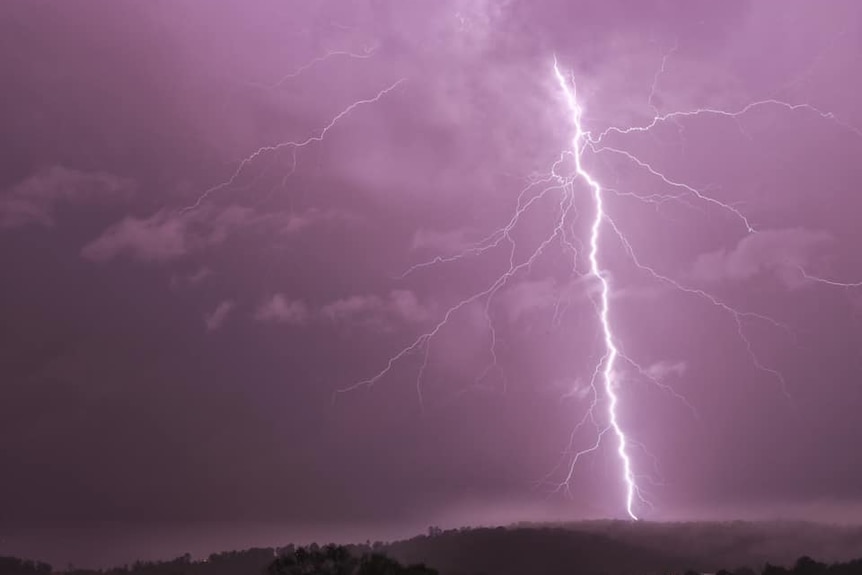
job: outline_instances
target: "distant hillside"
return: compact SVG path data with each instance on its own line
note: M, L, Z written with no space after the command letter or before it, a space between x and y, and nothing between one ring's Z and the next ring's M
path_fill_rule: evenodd
M423 562L439 570L442 575L565 575L594 573L619 574L642 574L684 570L698 563L697 559L680 552L662 551L645 548L636 544L614 539L608 535L561 528L502 528L478 529L445 532L431 537L420 537L387 545L386 551L399 561L411 563Z
M801 522L708 522L666 523L614 521L593 521L558 525L575 531L604 534L616 540L630 543L665 553L684 550L687 555L698 558L707 567L722 566L726 568L743 565L757 566L766 563L791 565L799 556L806 555L828 562L844 562L862 556L862 526L838 526Z
M800 556L807 555L826 562L847 561L862 556L862 527L843 527L797 522L660 523L617 521L590 521L564 524L527 524L506 528L447 531L433 537L420 537L390 544L387 549L396 559L411 562L423 561L439 569L442 575L471 575L484 572L489 575L596 573L621 574L677 571L692 569L704 572L747 566L758 569L765 564L792 565Z
M826 563L843 562L862 556L862 527L843 527L801 523L659 523L611 521L596 521L554 525L540 524L492 528L467 528L445 531L431 529L429 534L402 541L348 546L351 554L358 556L372 551L385 554L404 564L424 563L445 575L646 575L664 573L681 573L687 570L707 573L748 566L758 573L767 564L792 566L800 556L809 556ZM202 561L194 561L187 555L168 562L138 562L131 565L103 571L82 570L70 571L65 575L263 575L280 550L263 548L214 554ZM0 557L0 575L51 575L50 565Z

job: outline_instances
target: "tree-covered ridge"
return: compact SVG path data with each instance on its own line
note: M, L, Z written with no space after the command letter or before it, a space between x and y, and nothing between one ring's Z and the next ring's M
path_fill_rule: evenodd
M272 549L254 549L214 554L201 561L192 561L188 554L170 561L150 562L139 561L127 566L103 570L75 570L56 572L47 563L0 556L0 575L50 575L55 572L67 575L327 575L438 575L438 571L420 564L405 566L380 552L374 552L370 546L341 546L332 544L324 546L312 545L303 547L289 546L277 551ZM713 575L862 575L862 559L827 564L803 555L791 568L766 564L759 572L747 566L731 570L721 569ZM568 573L577 574L584 573L575 564L563 569ZM703 575L697 571L687 570L682 575ZM475 575L496 575L490 572ZM673 571L665 571L666 575L672 575ZM360 555L356 550L365 550Z
M49 564L37 561L26 560L15 557L0 556L0 575L48 575L52 573L52 568Z
M437 571L420 564L405 566L381 553L367 552L357 556L346 546L328 545L324 547L315 546L291 548L283 551L267 568L269 575L438 575Z
M202 561L193 561L188 554L169 561L137 561L129 565L102 570L80 569L69 569L59 572L53 571L50 564L0 556L0 575L49 575L61 573L65 575L438 575L437 571L421 564L405 565L378 551L381 546L342 546L333 544L324 546L313 544L308 546L288 546L282 549L260 548L214 554Z
M348 545L270 547L220 553L195 561L188 554L169 561L139 561L119 567L99 570L65 568L62 575L370 575L377 573L388 575L573 575L682 575L688 573L716 573L725 568L721 575L839 575L862 572L858 558L862 553L862 527L844 528L807 524L689 523L633 524L629 522L584 522L572 524L450 529L430 528L427 534L405 540ZM7 558L0 560L0 575L52 575L50 565ZM818 563L809 557L827 558L827 563Z

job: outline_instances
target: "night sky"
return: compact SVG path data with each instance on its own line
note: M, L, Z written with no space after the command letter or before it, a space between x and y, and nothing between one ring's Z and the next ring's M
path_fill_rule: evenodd
M622 356L613 373L618 415L642 497L634 503L639 516L650 520L790 517L843 522L862 519L862 283L862 189L862 6L856 0L810 1L557 0L153 1L5 1L0 9L0 550L97 562L99 550L45 551L45 533L96 533L104 524L141 533L149 526L229 525L250 544L283 533L295 538L408 536L430 525L490 524L526 520L626 517L624 482L603 388L591 379L605 352L597 311L599 286L589 267L589 232L597 206L582 179L571 185L574 203L558 231L563 195L552 187L552 167L571 146L574 128L553 64L576 83L583 128L602 141L582 151L583 164L602 186L606 214L598 240L600 263L610 286L610 325ZM573 456L600 441L566 479ZM564 154L554 174L573 169Z

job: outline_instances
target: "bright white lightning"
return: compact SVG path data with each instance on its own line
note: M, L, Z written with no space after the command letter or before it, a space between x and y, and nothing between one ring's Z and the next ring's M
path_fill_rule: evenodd
M585 144L585 134L581 122L582 110L577 100L576 89L573 83L568 82L561 72L555 58L554 65L555 77L565 97L575 131L572 142L576 173L592 190L595 212L591 227L589 257L591 275L601 284L600 296L599 317L602 329L605 348L601 372L602 385L608 400L608 416L610 426L617 438L617 452L623 467L623 478L626 488L626 510L631 519L638 520L633 509L635 495L638 490L632 470L632 462L627 450L627 438L619 423L617 411L619 399L615 390L615 365L619 354L609 317L610 311L610 285L606 274L599 262L599 242L603 222L605 218L602 187L582 166L582 154Z
M798 270L804 279L810 281L827 285L834 287L855 288L862 287L862 281L856 282L842 282L809 274L802 266L796 266Z

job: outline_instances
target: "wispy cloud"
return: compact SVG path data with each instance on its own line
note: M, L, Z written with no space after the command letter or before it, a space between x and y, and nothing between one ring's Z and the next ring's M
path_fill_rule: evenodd
M510 321L516 321L525 315L539 310L551 308L560 303L565 296L565 286L560 286L552 279L537 280L523 281L508 288L500 297L499 301L506 311Z
M172 274L170 283L171 287L175 289L183 287L191 287L199 285L215 274L213 270L205 266L201 266L193 272L184 274Z
M652 379L661 381L670 377L680 377L685 374L688 368L687 364L682 361L673 361L661 360L650 365L644 369L644 375Z
M415 232L412 239L411 246L412 250L426 250L436 252L440 254L445 255L457 253L469 247L475 243L468 239L468 230L458 230L440 231L424 229L420 229Z
M693 279L709 283L728 282L742 282L768 272L775 273L789 287L794 287L800 283L798 268L807 264L811 259L819 246L832 240L832 235L822 231L815 231L799 228L758 232L744 237L733 249L727 250L723 249L703 254L696 259L689 274Z
M274 295L259 306L254 314L254 318L259 321L295 325L305 324L309 317L309 311L305 303L300 300L292 300L279 293Z
M217 305L212 311L204 314L204 322L206 329L210 332L218 330L224 323L236 305L232 300L224 300Z
M293 234L302 232L314 226L329 223L345 223L357 221L358 217L342 210L323 210L312 208L302 213L291 213L283 215L277 226L278 231L285 234Z
M49 227L55 224L55 213L58 205L88 202L107 201L114 201L126 199L134 192L135 186L134 181L103 172L84 172L60 166L52 166L39 171L0 193L0 229L10 229L33 225Z
M258 231L264 228L271 233L296 234L323 222L349 219L348 214L332 211L310 210L301 214L279 213L261 213L251 208L238 206L219 207L206 205L190 211L163 209L147 217L127 217L106 229L100 236L83 247L81 253L83 258L97 262L106 262L123 256L146 262L161 262L179 259L224 242L230 235L243 228L255 227Z
M355 295L333 301L321 307L320 313L325 317L333 321L367 323L376 324L381 327L387 327L392 320L398 320L409 323L426 321L431 315L431 309L421 303L414 292L407 290L393 290L385 297L374 295Z
M209 208L185 213L164 209L146 218L128 217L110 227L100 236L82 248L81 255L86 259L97 262L106 262L122 256L148 262L157 262L174 260L223 242L237 228L258 222L264 217L257 214L252 209L233 206L217 210Z

